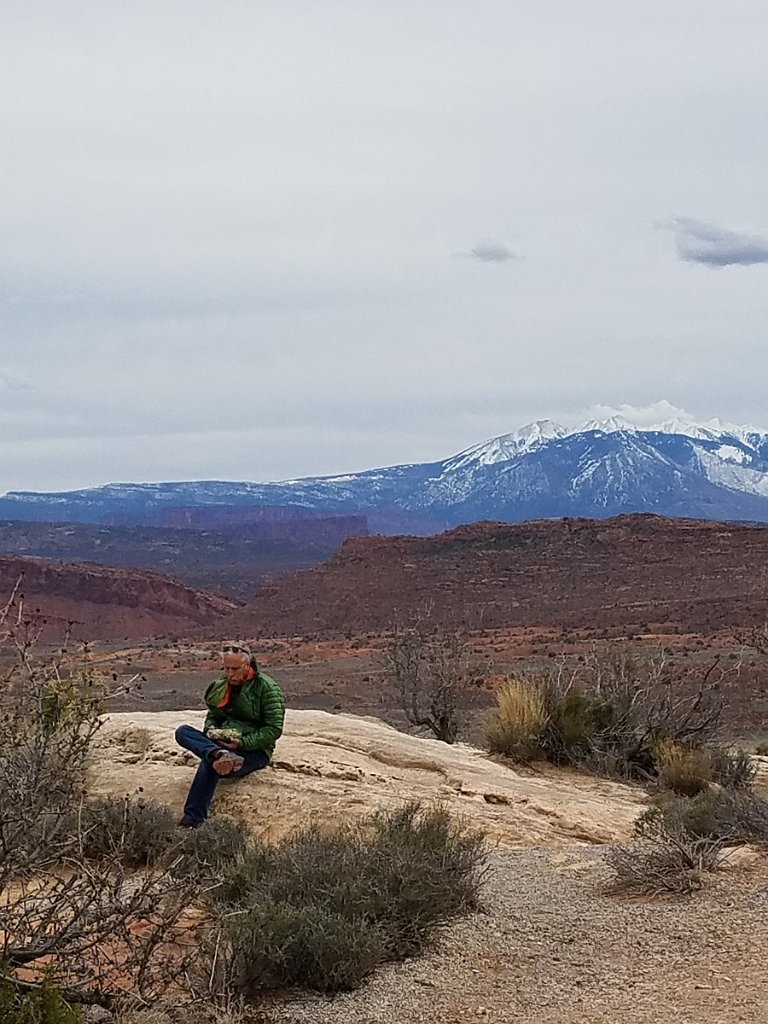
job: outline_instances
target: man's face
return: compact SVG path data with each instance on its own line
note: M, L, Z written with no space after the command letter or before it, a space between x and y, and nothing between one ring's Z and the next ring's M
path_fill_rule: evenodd
M222 650L222 657L224 668L228 676L237 674L245 668L249 660L246 653L229 646L225 646Z

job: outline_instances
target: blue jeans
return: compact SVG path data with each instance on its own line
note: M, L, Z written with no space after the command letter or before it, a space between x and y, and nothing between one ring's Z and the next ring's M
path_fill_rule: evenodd
M200 731L187 725L182 725L176 730L175 739L179 745L201 758L185 804L183 818L189 825L198 826L207 818L209 808L220 776L215 772L209 759L211 753L222 748ZM236 751L245 760L241 768L226 778L237 779L266 767L270 759L263 750L245 751Z

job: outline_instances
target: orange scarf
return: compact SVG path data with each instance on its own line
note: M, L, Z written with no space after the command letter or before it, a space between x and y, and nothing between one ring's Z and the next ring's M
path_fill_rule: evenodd
M232 691L234 687L239 687L254 678L256 674L252 666L249 666L248 674L242 683L234 684L228 681L225 694L218 706L220 708L226 708L228 705L232 695Z

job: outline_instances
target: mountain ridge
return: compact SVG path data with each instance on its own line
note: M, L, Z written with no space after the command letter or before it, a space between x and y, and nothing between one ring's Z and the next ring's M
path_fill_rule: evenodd
M373 533L432 533L480 518L512 522L566 516L604 517L641 511L686 518L768 522L768 432L754 427L725 424L716 419L701 423L680 418L639 426L620 416L568 428L549 420L541 420L473 446L443 460L430 463L410 463L330 476L319 476L265 483L214 481L111 484L61 493L9 492L0 499L0 518L15 520L106 522L122 516L142 523L177 508L223 505L252 509L259 506L296 507L309 516L366 515Z

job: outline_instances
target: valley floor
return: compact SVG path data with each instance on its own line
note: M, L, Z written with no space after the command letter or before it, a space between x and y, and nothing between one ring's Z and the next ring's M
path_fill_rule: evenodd
M443 1024L526 1022L545 1024L764 1024L768 1019L765 950L768 945L768 873L760 870L742 874L735 870L717 876L702 893L672 901L628 902L605 894L607 874L600 849L583 846L494 852L483 913L446 929L428 956L382 970L361 990L332 998L314 996L291 1000L275 1008L275 1020L282 1024Z

